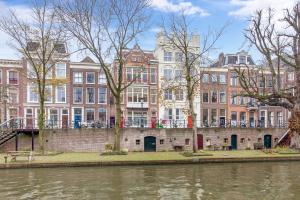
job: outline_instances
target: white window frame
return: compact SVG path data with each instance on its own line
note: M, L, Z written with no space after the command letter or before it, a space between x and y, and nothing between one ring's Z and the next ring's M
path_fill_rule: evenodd
M56 103L66 103L66 85L62 85L64 86L56 86L55 93L56 98L54 99L56 99ZM58 98L58 87L63 87L64 89L64 95L65 101L59 101Z
M55 76L58 78L66 78L66 63L56 63L55 70ZM62 75L58 75L58 73L57 73L59 68L61 67L58 67L59 65L63 65L63 67L60 68L65 68L62 70L64 70L64 74Z
M83 104L83 100L84 94L83 95L84 91L83 87L73 87L72 95L73 99L73 104ZM80 88L81 90L81 102L75 102L75 97L74 99L75 92L74 92L76 88Z
M39 96L36 91L35 93L37 97L36 96L36 101L32 101L30 97L31 86L32 88L36 87L35 88L37 87L33 84L28 84L27 87L27 102L30 103L37 103L39 99Z
M95 84L95 78L96 80L95 72L86 72L86 84ZM88 82L88 76L89 74L93 74L94 78L93 82Z
M7 84L12 85L19 85L20 81L20 79L19 72L16 70L8 70L7 73ZM10 83L9 80L9 73L12 72L16 72L17 74L17 83Z
M94 87L87 87L86 90L86 104L95 104L96 97L95 99L96 96L95 89ZM93 89L94 93L94 95L93 100L94 98L93 102L89 102L88 99L88 89Z
M75 72L77 71L73 72L73 83L76 84L83 84L83 80L84 80L83 76L83 72ZM77 78L81 78L81 82L76 82L76 80L75 82L76 78L79 79ZM81 77L77 77L75 75L77 74L81 74Z
M107 104L107 88L105 87L99 87L98 90L98 104ZM100 102L100 89L103 89L101 88L105 89L105 102L103 103L104 102Z
M103 73L99 73L98 76L98 84L101 84L106 85L107 83L107 79L105 74Z

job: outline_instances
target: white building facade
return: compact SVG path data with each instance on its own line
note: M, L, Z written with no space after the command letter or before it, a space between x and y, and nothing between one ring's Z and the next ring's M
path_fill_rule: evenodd
M188 108L189 106L188 101L186 98L187 94L186 93L187 91L185 87L184 68L182 65L182 61L183 57L181 52L170 44L165 36L161 32L157 36L156 41L155 56L159 62L159 92L160 96L159 109L159 115L160 123L165 127L187 127L188 123ZM200 96L196 92L194 102L194 110L196 114L197 127L200 127L200 116L199 112L200 108ZM200 47L200 39L198 35L192 36L191 48L196 50L194 51L199 51ZM174 82L173 86L169 86L171 82ZM198 52L193 52L197 54Z

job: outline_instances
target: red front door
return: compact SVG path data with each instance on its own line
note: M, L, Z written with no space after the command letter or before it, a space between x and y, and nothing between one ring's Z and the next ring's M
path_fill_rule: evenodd
M198 150L202 150L203 148L203 135L201 134L197 134L197 142Z
M62 128L68 128L68 115L62 115Z

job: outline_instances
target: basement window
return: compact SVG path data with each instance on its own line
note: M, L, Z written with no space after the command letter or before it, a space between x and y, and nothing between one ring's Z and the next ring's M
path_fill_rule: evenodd
M185 140L185 145L189 145L190 143L190 139L188 138L186 139Z
M241 138L240 142L243 143L245 143L245 138Z
M164 139L161 139L160 142L161 145L165 144L164 143Z
M136 140L136 145L140 145L140 140L138 140L140 139Z

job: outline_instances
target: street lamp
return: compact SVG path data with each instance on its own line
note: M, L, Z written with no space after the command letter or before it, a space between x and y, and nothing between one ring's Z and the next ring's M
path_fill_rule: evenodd
M143 113L143 108L144 102L144 98L140 98L141 106L142 113L141 114L141 128L145 127L144 126L144 123L143 116L144 118Z

